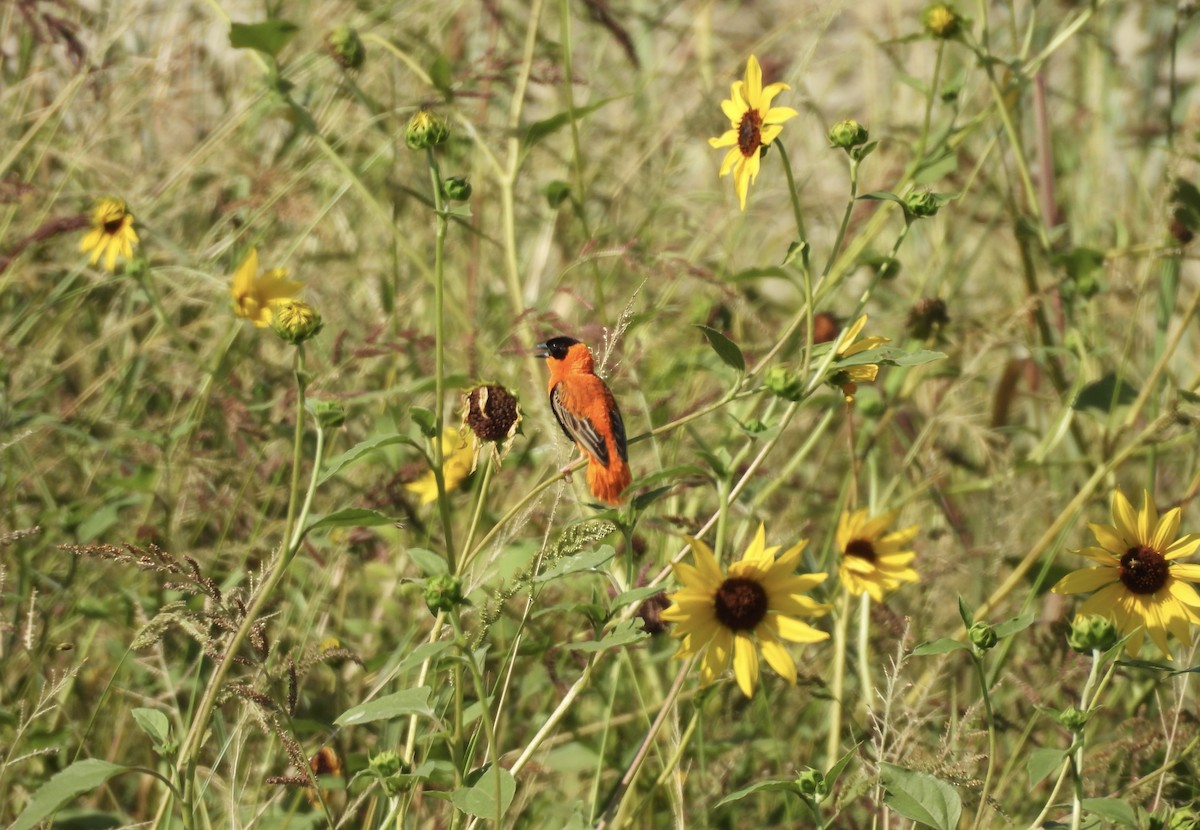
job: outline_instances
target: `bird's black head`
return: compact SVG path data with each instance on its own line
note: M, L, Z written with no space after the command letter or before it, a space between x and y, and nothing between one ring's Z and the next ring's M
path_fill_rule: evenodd
M543 343L537 345L535 355L544 358L551 357L560 360L565 359L570 347L580 342L570 337L560 336L548 340Z

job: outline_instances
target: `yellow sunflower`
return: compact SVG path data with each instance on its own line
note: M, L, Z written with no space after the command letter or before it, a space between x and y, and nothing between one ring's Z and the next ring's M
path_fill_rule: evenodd
M898 514L894 511L871 518L866 508L843 513L839 520L836 536L836 543L841 555L838 566L839 578L850 595L860 595L866 591L875 602L883 602L885 595L893 591L905 582L918 582L920 577L910 565L917 555L911 550L906 550L919 532L916 525L888 533Z
M303 287L302 283L286 279L287 269L272 269L259 275L257 250L252 248L234 274L231 285L231 295L236 316L249 320L257 327L264 328L271 324L274 314L274 308L293 301L296 295Z
M753 696L759 676L758 649L772 668L792 685L797 681L796 664L782 642L811 643L827 639L830 635L795 618L800 616L811 617L825 614L831 607L817 602L801 593L825 581L826 574L794 574L807 540L803 540L776 559L777 546L767 547L762 524L740 561L729 566L728 574L723 574L710 547L698 540L690 539L695 565L676 563L672 569L683 587L668 598L673 602L662 614L662 619L675 623L671 635L682 640L676 657L683 658L704 654L701 669L702 684L711 684L726 670L731 660L738 686L747 697Z
M860 364L836 370L830 381L842 390L847 403L853 403L858 383L871 383L876 379L879 369L878 364ZM836 352L837 358L846 358L877 347L885 343L890 342L888 338L877 336L864 337L861 341L856 339L868 321L868 315L861 315L844 334Z
M1114 525L1088 524L1099 546L1085 547L1075 552L1098 564L1070 573L1053 586L1052 591L1061 594L1094 592L1077 611L1077 616L1098 615L1111 619L1122 636L1132 634L1125 647L1130 656L1138 656L1146 633L1167 658L1171 659L1167 639L1169 633L1184 643L1190 642L1190 625L1200 622L1200 595L1191 583L1200 581L1200 565L1178 562L1200 549L1200 533L1178 537L1181 510L1175 507L1160 518L1148 492L1144 490L1141 509L1135 512L1131 504L1120 490L1115 490L1110 500Z
M134 217L128 210L124 201L117 198L104 198L97 202L92 213L92 228L83 238L80 243L80 252L91 252L90 263L95 265L103 255L105 269L113 273L118 255L130 260L133 255L133 247L140 240L133 227Z
M755 56L751 54L747 64L745 80L732 83L730 98L722 102L721 107L733 126L719 137L709 139L710 146L716 148L731 147L722 162L719 175L723 177L732 171L740 206L744 212L749 185L755 180L760 168L760 148L772 143L781 133L783 123L799 114L796 110L786 107L771 107L771 102L780 91L791 89L786 83L775 83L763 88L761 67Z
M462 441L448 433L442 435L443 461L443 473L446 492L450 493L458 487L474 469L475 453L474 449L469 443ZM417 495L422 505L432 503L438 499L438 491L434 471L430 469L420 478L404 486L407 490Z

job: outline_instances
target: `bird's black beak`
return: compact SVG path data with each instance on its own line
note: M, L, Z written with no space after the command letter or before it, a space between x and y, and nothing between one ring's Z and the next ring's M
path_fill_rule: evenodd
M540 343L535 346L534 356L540 358L546 358L550 357L550 352L546 343Z

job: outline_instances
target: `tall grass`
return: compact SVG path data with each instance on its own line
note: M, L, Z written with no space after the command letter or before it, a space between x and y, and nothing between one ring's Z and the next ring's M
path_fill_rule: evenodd
M956 31L920 4L558 2L237 4L15 0L0 7L0 551L0 820L15 826L292 827L878 827L1199 826L1193 643L1080 638L1079 596L1050 593L1109 517L1112 490L1181 510L1180 535L1200 532L1197 420L1200 278L1192 236L1200 227L1199 18L1189 4L963 2ZM764 665L752 698L727 671L708 684L660 616L704 544L728 567L763 525L768 545L807 543L800 571L830 575L810 595L831 610L808 621L829 640L786 648L799 667L794 686ZM597 505L546 401L546 370L532 346L560 333L588 343L623 412L635 480L620 508ZM720 106L754 54L794 116L764 155L744 212L708 140L731 126ZM842 591L838 517L859 507L914 527L917 581L874 601ZM234 314L231 277L253 248L264 271L284 267L324 325L299 346ZM140 242L112 273L78 249L98 198L124 199ZM465 393L485 382L520 398L521 429L494 451L462 428ZM849 118L870 130L859 149L830 147L829 128ZM849 355L846 329L865 313L861 336L890 339ZM427 143L428 117L445 124L446 141ZM868 363L879 376L847 384Z

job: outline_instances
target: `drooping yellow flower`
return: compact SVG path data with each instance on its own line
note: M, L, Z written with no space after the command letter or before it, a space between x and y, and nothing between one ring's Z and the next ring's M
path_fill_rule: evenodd
M721 107L733 126L719 137L708 139L713 148L731 147L722 162L719 175L723 177L732 171L740 206L744 212L748 189L760 170L760 148L772 143L781 133L783 123L799 114L796 110L786 107L772 107L771 102L780 91L791 89L786 83L777 82L763 88L761 68L756 56L750 55L747 65L745 79L732 84L730 98L723 101Z
M128 210L124 200L109 197L99 200L94 207L92 214L92 228L82 239L79 246L82 253L91 252L90 263L94 265L103 256L105 269L113 273L118 255L130 260L133 255L133 247L140 240L133 227L134 217Z
M1200 595L1191 583L1200 582L1200 564L1182 563L1177 560L1194 554L1200 547L1200 533L1178 537L1181 510L1176 507L1159 518L1149 492L1144 490L1141 509L1135 512L1131 504L1119 489L1111 497L1112 525L1088 524L1099 545L1075 551L1098 564L1069 573L1053 586L1052 591L1061 594L1095 592L1078 609L1077 616L1100 615L1112 620L1122 636L1133 634L1125 645L1129 656L1138 656L1146 634L1170 660L1167 637L1168 633L1184 643L1190 643L1190 625L1200 623Z
M475 455L474 449L469 442L460 440L456 435L443 433L442 440L444 485L447 493L451 492L459 486L473 470ZM438 491L434 473L431 468L420 478L404 486L407 490L417 495L422 505L432 503L438 499Z
M257 251L252 248L232 277L231 290L234 311L237 316L252 321L256 327L265 328L271 324L276 306L293 301L296 294L304 288L301 283L286 279L288 269L278 268L259 274Z
M876 364L861 364L838 369L832 377L830 382L842 389L847 403L853 403L858 383L869 383L875 381L880 367ZM860 316L844 334L836 351L837 358L846 358L877 347L885 343L890 342L888 338L877 336L866 337L861 340L855 340L868 321L868 316L864 314Z
M839 578L850 595L860 595L866 591L875 602L883 602L885 596L905 582L918 582L920 577L910 565L917 555L911 550L906 550L919 532L916 525L888 533L897 516L895 510L872 518L866 508L843 513L839 520L835 541L841 554L838 565Z
M825 580L825 573L797 575L794 571L807 541L801 541L776 559L777 546L767 547L762 524L740 561L732 564L723 574L710 547L692 538L694 566L678 562L671 567L683 587L669 597L673 604L662 613L662 619L675 623L670 636L682 639L676 657L685 658L702 654L701 675L703 685L712 684L732 663L737 683L747 697L754 695L759 675L759 649L769 665L792 685L797 679L796 664L782 642L811 643L827 639L830 635L795 618L821 616L831 608L802 594Z

